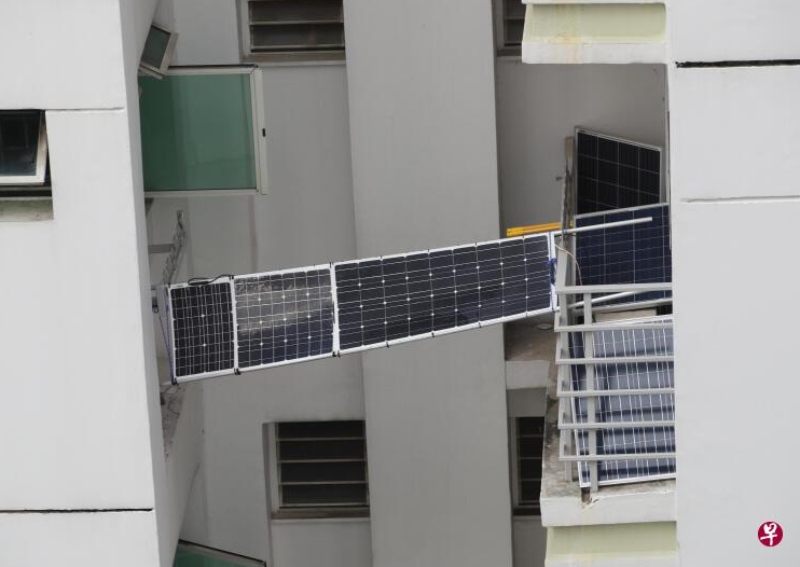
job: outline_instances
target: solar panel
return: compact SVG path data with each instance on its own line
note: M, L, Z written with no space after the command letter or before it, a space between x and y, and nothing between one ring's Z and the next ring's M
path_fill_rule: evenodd
M276 272L236 276L222 282L214 281L170 286L170 322L174 380L178 382L354 352L525 317L551 310L554 304L551 282L552 234L545 233L462 246Z
M238 369L250 368L333 355L333 308L330 267L324 267L238 277L234 278L236 306Z
M630 423L652 421L675 421L674 394L659 391L668 388L674 388L673 363L667 361L595 365L595 389L608 391L608 395L598 395L595 410L595 420L601 423ZM597 431L597 455L631 455L631 459L599 461L598 466L598 478L600 485L672 477L675 473L675 458L636 458L637 454L671 452L675 450L675 434L673 426L650 426L602 429ZM659 356L673 355L674 350L672 329L638 329L629 327L623 329L597 332L593 334L594 357L599 358ZM589 421L587 400L583 398L573 398L573 407L576 423ZM573 390L587 389L585 366L573 366L572 371ZM577 429L576 436L579 454L589 454L587 430ZM572 356L579 358L584 357L580 334L572 334L571 339ZM579 463L581 486L590 486L590 470L585 464ZM629 395L615 395L614 391L624 389L650 389L652 393ZM641 321L666 321L662 318Z
M577 161L575 176L577 183L577 214L656 204L661 201L661 148L630 141L581 129L576 129Z
M652 217L652 222L605 228L577 234L575 248L577 262L580 269L580 283L586 285L670 282L672 278L669 206L664 204L579 216L575 220L576 226L583 227ZM636 299L664 297L664 291L638 295Z
M476 326L549 310L551 306L550 268L550 235L542 234L460 247L359 261L341 263L335 265L340 345L342 351L353 351Z
M172 324L173 371L176 378L191 376L205 376L232 372L234 368L233 327L231 288L229 280L224 282L193 285L181 284L170 288L170 313Z

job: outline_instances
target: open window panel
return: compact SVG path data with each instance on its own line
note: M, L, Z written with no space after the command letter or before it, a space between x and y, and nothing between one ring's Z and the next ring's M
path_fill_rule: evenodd
M144 187L148 196L167 195L218 194L267 192L267 167L261 72L255 67L170 68L162 79L140 75L140 110Z
M223 550L179 539L176 550L173 567L266 567L266 561Z
M45 113L41 110L0 110L0 195L35 195L45 192L49 193L48 150L46 130Z
M596 132L579 127L575 131L574 141L573 190L574 215L661 204L666 201L666 185L663 173L664 167L663 149L657 146Z
M160 78L166 73L173 55L178 34L156 25L151 25L143 50L139 66L139 70L140 74L148 75Z

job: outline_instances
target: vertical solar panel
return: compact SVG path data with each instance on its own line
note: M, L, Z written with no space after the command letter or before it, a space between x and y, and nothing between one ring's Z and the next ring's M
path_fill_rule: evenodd
M273 365L325 356L332 356L334 318L330 268L313 269L242 276L234 278L236 307L238 364L241 369Z
M675 421L674 394L660 391L674 388L673 362L658 362L595 364L595 389L609 392L596 398L595 421L608 424L656 421ZM601 460L598 464L598 478L600 485L672 477L675 473L675 458L636 458L637 454L674 452L675 448L674 426L603 428L597 431L597 455L631 455L630 459ZM618 330L598 331L593 334L594 357L599 358L666 356L674 354L673 329L638 329L634 326ZM573 398L574 417L578 423L590 420L586 398ZM573 390L587 389L585 366L573 366L572 371ZM575 432L579 454L589 455L588 430L579 429ZM571 336L572 357L580 358L584 356L581 335L576 333ZM581 486L590 486L590 470L584 463L579 463ZM633 395L618 395L614 390L641 389L649 392Z
M672 278L669 205L651 206L600 213L576 217L575 222L578 227L593 226L636 219L653 218L648 222L631 225L605 228L577 234L575 250L582 285L591 285L670 282Z
M577 214L656 204L661 201L661 149L655 147L578 129L576 133L577 163L575 174L577 181Z
M194 285L182 285L171 288L169 293L174 371L176 378L206 375L234 371L233 326L232 303L230 282L226 282Z
M339 263L335 266L340 346L342 351L353 351L476 326L549 310L551 306L550 267L550 236L543 234L458 247L369 260Z

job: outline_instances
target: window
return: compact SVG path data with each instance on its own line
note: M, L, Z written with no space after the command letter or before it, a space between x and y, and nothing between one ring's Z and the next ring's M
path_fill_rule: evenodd
M540 508L539 501L541 486L542 464L544 433L544 417L517 417L514 422L515 436L515 443L512 452L514 459L513 467L514 493L514 515L540 515Z
M243 43L245 58L251 60L301 60L344 59L345 42L342 0L243 0L240 7Z
M330 515L342 515L355 511L364 511L369 505L365 431L365 421L327 421L323 422L285 422L274 425L274 451L276 467L276 480L274 484L273 505L279 511L323 511Z
M498 27L497 31L498 41L498 55L520 55L523 33L526 9L526 5L522 3L522 0L495 0L499 3L498 14Z
M13 186L17 188L31 186L43 186L47 180L47 142L44 112L39 110L16 110L14 111L0 111L0 186Z
M215 192L241 191L266 193L267 189L266 130L263 125L263 95L259 93L262 82L260 69L237 67L171 69L161 80L148 76L139 77L140 94L139 98L144 182L144 188L148 195L181 192Z
M140 73L159 77L165 74L168 68L174 50L177 34L155 25L151 25L142 53L139 69Z

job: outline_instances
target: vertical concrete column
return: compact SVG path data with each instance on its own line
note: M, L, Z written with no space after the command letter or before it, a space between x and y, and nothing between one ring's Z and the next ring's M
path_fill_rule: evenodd
M367 256L442 246L497 237L499 231L493 51L491 3L481 0L443 0L433 3L422 0L345 0L348 82L358 254ZM370 482L373 559L375 567L512 565L502 329L493 328L368 353L363 356Z
M796 93L800 92L800 47L793 24L800 16L800 3L776 0L767 2L671 0L670 12L673 66L670 71L670 116L676 352L677 462L677 527L682 565L793 565L800 554L800 512L791 494L798 460L796 415L800 384L797 379L797 328L800 307L790 296L798 275L796 251L800 233L800 188L797 178L797 157L800 152L800 120ZM759 541L759 526L766 521L780 522L786 535L779 546L770 548ZM725 31L709 42L709 30Z

